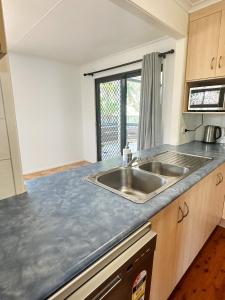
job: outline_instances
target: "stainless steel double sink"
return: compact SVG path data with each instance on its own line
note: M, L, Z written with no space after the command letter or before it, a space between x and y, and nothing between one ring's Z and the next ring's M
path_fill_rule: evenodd
M211 158L198 156L168 151L144 160L140 160L130 167L118 167L105 172L101 172L92 176L88 176L87 180L123 197L137 203L144 203L177 182L207 163L213 159Z

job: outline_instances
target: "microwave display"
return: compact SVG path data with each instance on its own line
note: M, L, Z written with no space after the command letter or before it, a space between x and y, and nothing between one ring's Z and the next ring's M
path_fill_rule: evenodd
M210 86L204 87L192 88L190 89L189 100L189 110L209 110L207 111L214 110L225 110L225 104L224 106L225 98L225 86L221 85L222 86Z

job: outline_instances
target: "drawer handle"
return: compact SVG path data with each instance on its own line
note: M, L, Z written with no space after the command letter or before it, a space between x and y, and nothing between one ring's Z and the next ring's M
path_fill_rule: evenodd
M220 68L222 68L221 62L222 60L222 56L220 56L218 66Z
M103 290L98 293L92 300L101 300L105 299L114 288L116 288L116 287L122 280L120 276L118 275L104 288L103 289Z
M211 65L210 66L212 71L214 68L214 63L213 65L215 58L214 56L211 61Z
M184 205L186 209L186 213L184 214L184 218L188 216L189 212L189 208L185 200Z
M178 215L178 219L177 223L181 223L183 221L184 217L184 215L183 211L179 205ZM179 220L179 215L181 211L181 214L182 216Z

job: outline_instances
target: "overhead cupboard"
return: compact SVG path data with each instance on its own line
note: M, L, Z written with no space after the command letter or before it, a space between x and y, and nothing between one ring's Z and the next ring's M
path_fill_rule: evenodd
M186 74L186 81L201 80L215 78L225 77L225 2L224 0L215 4L193 13L190 16L189 29Z
M190 109L189 97L190 89L202 88L204 91L208 91L209 86L213 86L216 88L224 87L225 83L225 0L223 0L190 14L189 19L189 27L187 51L186 72L184 99L184 104L183 113L216 113L224 114L225 112L222 104L218 102L218 110L216 107L217 105L212 105L203 109ZM197 104L201 97L199 94L199 98L196 98Z

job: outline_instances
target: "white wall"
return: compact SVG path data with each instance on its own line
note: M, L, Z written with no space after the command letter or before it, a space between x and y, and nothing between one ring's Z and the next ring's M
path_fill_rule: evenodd
M61 63L32 56L25 56L11 52L10 57L10 62L16 113L18 127L23 169L24 174L59 166L69 163L81 160L83 158L82 153L82 130L80 92L80 73L78 68Z
M82 100L83 122L83 141L84 159L95 163L97 157L96 148L96 128L95 105L95 78L102 77L114 74L141 68L141 64L140 63L132 65L98 74L94 77L82 77ZM83 73L105 68L116 65L140 59L146 54L155 51L166 51L175 47L176 43L174 39L169 38L158 41L119 53L115 55L103 58L90 64L83 66L81 69ZM164 101L164 142L169 144L170 140L171 116L172 113L171 108L173 90L171 87L173 86L174 64L175 55L169 55L166 59L164 68L165 72Z

